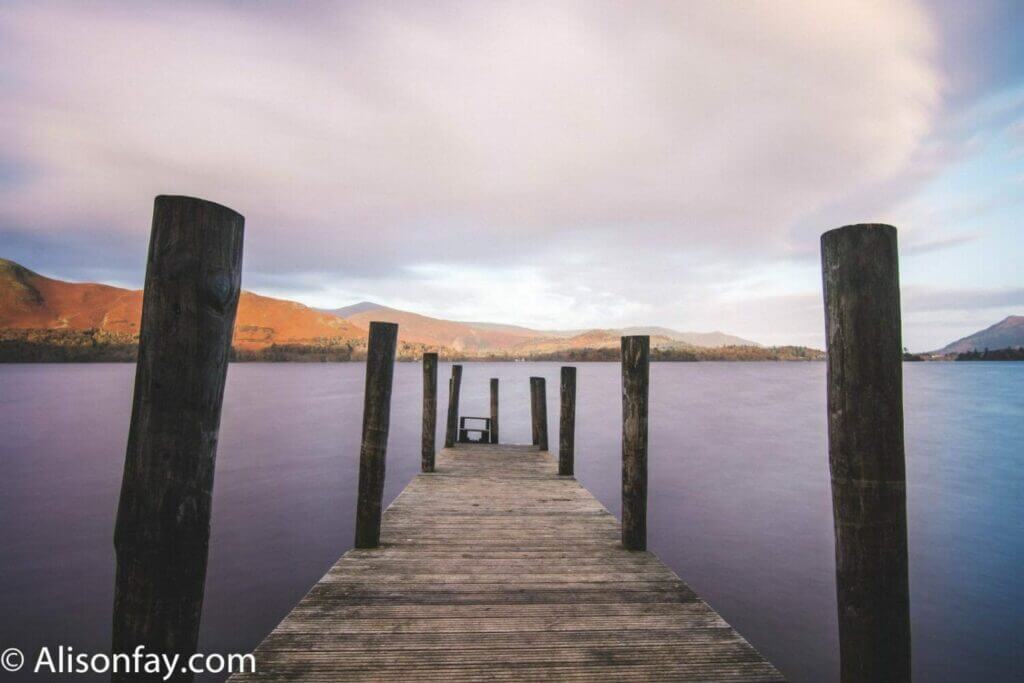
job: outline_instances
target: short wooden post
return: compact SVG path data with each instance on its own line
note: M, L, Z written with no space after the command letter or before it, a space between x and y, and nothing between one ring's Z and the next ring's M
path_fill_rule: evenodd
M373 548L379 546L387 443L390 418L390 407L398 328L398 324L382 322L370 322L364 395L364 405L360 459L355 541L355 548Z
M901 324L896 228L886 225L851 225L824 233L821 240L827 347L827 399L830 465L833 497L842 682L847 683L878 681L906 682L911 678L905 458L903 426Z
M143 645L147 651L186 658L195 652L201 617L207 563L216 451L231 340L240 292L244 225L244 217L225 206L186 196L158 196L155 201L146 273L133 404L115 532L116 570L112 647L113 653L128 653ZM133 674L114 674L113 680L134 680ZM176 680L192 680L189 674Z
M536 385L537 417L537 444L540 451L547 451L549 450L546 391L546 379L538 376Z
M421 448L421 472L433 472L435 468L435 450L437 406L438 353L423 353L423 406Z
M499 443L499 378L490 378L490 443L495 444Z
M561 401L559 439L559 476L574 476L574 442L576 391L576 367L561 367L561 380L560 391Z
M530 401L531 417L532 445L539 445L539 419L538 415L539 411L537 395L538 377L530 377Z
M449 398L446 428L445 447L449 448L454 446L457 438L458 430L459 404L462 370L462 365L453 365L449 388Z
M649 336L627 336L621 338L623 420L622 443L622 542L625 548L631 550L646 550L646 524L648 431L649 362Z

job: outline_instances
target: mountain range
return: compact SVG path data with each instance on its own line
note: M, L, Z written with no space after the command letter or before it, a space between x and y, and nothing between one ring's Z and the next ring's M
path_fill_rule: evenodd
M129 337L138 336L142 307L142 291L90 283L71 283L42 276L12 261L0 258L0 330L64 330L70 332L93 330ZM321 312L298 303L259 295L245 291L240 298L236 319L233 344L237 349L256 350L275 344L306 344L327 339L352 340L365 338L365 331L342 318Z
M240 298L233 339L236 357L272 360L334 360L360 356L371 320L398 323L401 357L417 357L425 350L438 350L445 358L569 358L581 360L613 358L622 335L649 334L655 355L667 360L820 358L822 352L801 347L783 347L767 349L750 340L720 332L683 332L663 327L634 327L611 329L541 330L501 323L452 321L397 309L366 301L333 310L318 310L299 303L244 291ZM0 259L0 341L9 344L56 344L99 345L116 343L128 349L136 343L141 318L142 291L91 283L74 283L46 277L10 260ZM1024 316L1011 316L998 324L956 342L935 353L954 354L972 350L1024 346ZM5 357L17 359L25 349L15 352L8 349Z
M233 344L238 352L258 352L274 346L336 347L343 344L355 349L364 343L371 320L399 323L399 339L407 346L465 356L488 355L530 356L572 350L617 348L622 334L650 334L655 349L714 348L729 346L758 347L755 342L719 332L707 333L681 332L661 327L593 330L539 330L497 323L448 321L367 302L332 310L319 310L291 301L263 296L245 290L240 297ZM0 329L9 332L47 331L49 340L62 333L100 333L127 342L137 337L141 320L142 291L92 283L74 283L46 277L10 260L0 259Z
M1024 347L1024 316L1013 315L1008 317L992 326L951 343L934 353L940 355L949 355L976 351L993 350Z
M462 353L521 353L525 355L567 349L618 347L620 336L632 334L649 334L655 348L666 348L680 345L703 348L718 348L728 346L759 346L756 342L719 332L704 333L682 332L660 327L575 330L537 330L519 326L493 323L449 321L391 308L371 302L365 301L353 305L324 312L345 318L358 327L367 328L371 321L393 322L399 324L399 335L403 341L434 347L446 347Z

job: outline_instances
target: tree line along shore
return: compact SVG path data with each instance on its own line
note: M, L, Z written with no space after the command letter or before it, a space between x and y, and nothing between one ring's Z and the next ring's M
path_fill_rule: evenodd
M0 331L0 362L133 362L137 356L137 336L97 330L9 329ZM619 360L619 347L577 348L522 354L498 352L472 353L449 348L400 341L397 355L398 361L419 361L424 352L437 352L442 360L507 362L520 361L605 362ZM675 346L671 348L655 348L651 350L651 360L673 362L721 361L819 361L825 359L822 351L804 346L726 346L714 348ZM303 344L275 344L259 349L232 348L231 360L237 362L341 362L366 360L366 345L364 340L334 340L326 339Z
M9 329L0 331L0 363L96 362L134 362L137 357L138 336L100 330ZM609 362L620 360L620 349L614 346L563 349L525 354L506 352L469 352L418 343L398 342L397 361L419 361L425 352L436 352L442 360L507 362L520 361ZM822 361L825 357L824 351L804 346L773 346L732 345L713 348L675 345L667 348L651 348L651 361L672 362L728 361ZM356 362L366 360L366 344L364 340L323 339L301 344L273 344L259 349L231 348L231 362ZM1024 347L989 350L985 349L945 355L904 353L904 361L1024 361Z

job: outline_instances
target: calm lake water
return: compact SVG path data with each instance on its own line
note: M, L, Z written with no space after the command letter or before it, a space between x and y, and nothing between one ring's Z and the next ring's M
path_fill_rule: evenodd
M824 364L738 363L652 364L651 388L649 546L793 681L830 681L839 678L831 510L826 442ZM912 622L915 678L920 681L1021 680L1024 661L1024 363L919 363L905 365L905 383ZM233 364L229 371L217 466L212 539L200 648L204 652L246 652L253 648L352 543L364 367L359 364ZM0 649L17 645L33 660L40 646L70 645L80 652L106 652L109 644L114 565L112 535L129 421L134 365L0 365ZM621 407L618 364L579 364L576 475L613 513L619 513ZM556 444L558 363L464 365L462 414L486 415L489 377L501 378L502 441L529 442L528 376L547 376L552 444ZM399 364L396 371L385 498L392 501L419 469L421 370L419 364ZM443 364L440 385L450 372Z

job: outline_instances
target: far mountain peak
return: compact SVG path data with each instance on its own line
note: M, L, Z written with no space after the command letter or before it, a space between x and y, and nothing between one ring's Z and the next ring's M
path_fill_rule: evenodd
M362 301L357 303L334 309L320 309L322 312L346 318L353 315L378 309L385 308L380 304L368 301Z
M1012 315L999 322L985 329L953 342L936 353L943 354L949 354L964 353L974 351L995 350L1009 348L1024 347L1024 316L1018 315Z

